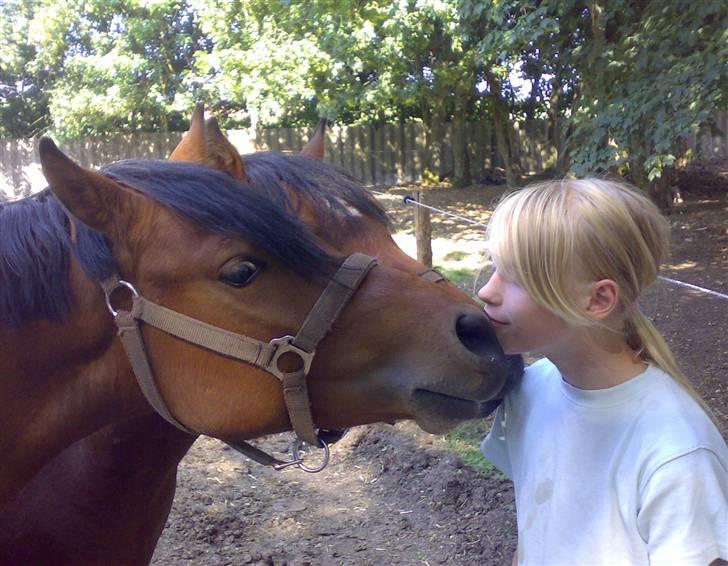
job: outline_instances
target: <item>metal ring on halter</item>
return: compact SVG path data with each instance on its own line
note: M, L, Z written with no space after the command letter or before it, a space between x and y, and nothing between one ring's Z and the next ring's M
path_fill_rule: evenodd
M286 373L279 368L278 361L284 354L291 353L299 357L301 361L301 367L306 375L310 372L311 365L316 351L307 352L299 348L293 344L294 337L289 335L270 340L269 344L276 348L273 356L266 369L275 375L279 380L283 381Z
M323 470L328 464L330 456L330 452L328 444L322 440L319 439L321 445L320 447L323 451L323 456L320 464L315 467L310 467L304 464L304 459L302 456L304 440L299 439L294 442L292 449L293 460L273 465L274 469L278 471L285 469L292 466L296 466L304 472L313 473L317 473Z
M112 285L104 288L105 298L107 307L110 313L116 318L118 311L114 309L111 303L111 296L118 288L122 287L126 287L132 294L135 299L139 297L139 294L132 284L124 280L119 280Z

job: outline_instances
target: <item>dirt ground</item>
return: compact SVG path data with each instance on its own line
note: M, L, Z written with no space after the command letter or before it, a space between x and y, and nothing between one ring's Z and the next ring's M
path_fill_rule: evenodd
M180 465L177 498L152 564L357 565L403 564L508 565L514 549L516 528L513 492L510 482L494 471L485 472L465 464L447 448L445 438L427 435L408 422L394 426L374 425L353 430L333 448L330 466L323 473L311 475L298 471L274 472L251 462L216 441L200 439ZM720 422L724 436L728 439L728 302L660 280L646 295L640 306L653 318ZM676 204L669 218L673 226L673 254L662 274L728 294L728 162L700 165L680 177L681 203ZM460 190L440 188L426 194L427 202L481 220L486 219L494 200L502 193L502 187L472 187ZM457 220L433 217L433 238L443 234L454 241L472 235L474 228ZM260 445L283 453L290 437L281 435L263 440ZM412 213L393 208L394 229L407 229Z

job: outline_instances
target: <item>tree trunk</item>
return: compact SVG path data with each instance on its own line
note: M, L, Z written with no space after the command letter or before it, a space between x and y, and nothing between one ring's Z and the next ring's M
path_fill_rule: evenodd
M674 178L674 172L673 168L667 168L663 169L661 177L650 181L645 166L645 158L640 156L630 161L630 165L628 178L630 182L639 188L647 192L650 197L660 210L668 214L672 203L672 191L671 189Z
M602 44L606 42L606 36L604 24L602 17L604 9L599 2L591 0L587 3L590 15L592 32L594 39L598 42Z
M421 114L423 122L423 130L425 141L425 151L422 157L421 167L423 173L428 170L431 170L432 164L432 157L430 149L433 143L432 124L433 119L431 110L427 103L427 101L423 98L421 102Z
M433 107L427 107L427 103L423 101L423 120L425 139L425 150L422 163L423 175L424 178L438 178L440 170L442 146L444 138L445 105L443 99L439 97L433 96Z
M503 97L500 82L490 72L486 72L486 76L491 89L491 106L496 137L496 143L499 155L504 165L507 184L513 187L519 186L522 182L523 173L520 156L520 144L517 133L510 119L510 107Z
M458 92L456 96L453 120L452 141L453 163L453 186L457 188L468 186L472 184L472 178L470 168L466 130L466 124L468 100L467 94L463 92Z
M660 177L649 182L649 193L651 198L664 213L669 214L672 204L672 198L673 194L672 189L676 176L675 168L671 167L664 167Z
M550 97L548 112L549 120L549 143L556 151L556 161L553 167L557 176L562 176L566 174L570 167L569 139L571 134L571 127L566 119L561 114L560 108L561 100L561 85L552 80L552 93Z

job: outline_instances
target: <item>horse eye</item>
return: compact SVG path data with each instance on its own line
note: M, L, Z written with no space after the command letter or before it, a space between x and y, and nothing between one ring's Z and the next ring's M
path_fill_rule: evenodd
M223 269L218 279L227 285L237 288L243 287L251 283L263 267L249 260L242 260L238 259L230 262Z

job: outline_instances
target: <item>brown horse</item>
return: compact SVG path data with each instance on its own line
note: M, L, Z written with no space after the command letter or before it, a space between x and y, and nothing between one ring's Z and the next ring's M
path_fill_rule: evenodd
M488 410L471 400L487 397L501 386L503 375L503 360L489 361L490 356L500 357L489 330L463 296L447 285L430 283L415 277L423 268L405 256L394 246L379 216L346 190L331 199L317 202L325 193L297 192L295 181L310 183L299 170L287 170L274 160L274 174L283 179L272 196L298 211L321 247L339 257L360 250L378 254L380 265L368 275L360 293L369 292L368 303L375 309L358 308L375 316L377 324L409 332L409 340L420 341L419 330L391 319L411 303L406 297L397 298L397 313L387 307L394 283L408 284L422 306L451 309L450 329L439 329L440 346L428 340L424 350L401 341L382 349L381 328L368 329L364 319L346 318L356 308L358 296L344 311L333 332L322 344L311 374L311 395L316 424L341 425L413 417L429 430L439 430L464 417L476 416ZM39 536L45 541L45 557L53 561L148 562L166 517L173 493L176 465L195 438L171 427L152 413L115 425L74 445L45 468L17 499L0 511L0 523L11 528L4 529L6 553L21 562L44 554L22 554L30 549L40 552ZM334 360L337 348L344 348L347 322L358 326L359 347L346 352L363 371L345 384L349 396L359 399L343 412L348 418L326 408L340 406L342 392L325 391L337 385L329 375L351 375L347 360ZM270 422L236 434L215 431L217 435L238 440L289 427L279 391L273 400L251 386L250 395L261 395L260 404L271 403L280 414ZM266 180L271 164L250 159L246 168L240 163L226 169L249 182L248 191L272 191ZM46 515L58 517L59 521L46 521L46 530L33 530L33 516L42 506ZM129 520L140 517L139 507L164 510L152 520ZM245 366L235 368L236 377L250 374L265 382L259 371ZM120 546L110 556L109 537L93 537L94 533L109 533ZM174 346L189 348L184 364L194 363L197 349L174 342ZM203 301L199 317L213 314L212 302ZM207 162L213 153L208 144L195 160ZM430 376L430 383L413 382L411 372ZM67 507L69 493L78 493L75 510ZM203 368L216 368L218 359L205 360ZM85 534L74 542L66 535L79 531ZM317 168L314 178L319 183L327 178ZM289 271L288 276L310 284L309 280ZM190 292L170 293L169 297L187 297ZM162 335L155 339L161 350L165 346ZM427 349L440 349L436 361ZM313 381L328 381L320 391ZM153 358L155 368L161 376L160 362ZM382 268L387 277L374 278ZM327 362L324 354L332 351L332 359ZM281 326L287 329L297 326L290 322ZM242 321L228 324L234 330ZM149 330L150 351L154 333ZM465 368L464 380L456 377ZM361 405L368 398L373 406ZM346 205L337 209L336 202ZM395 370L391 366L404 363Z

